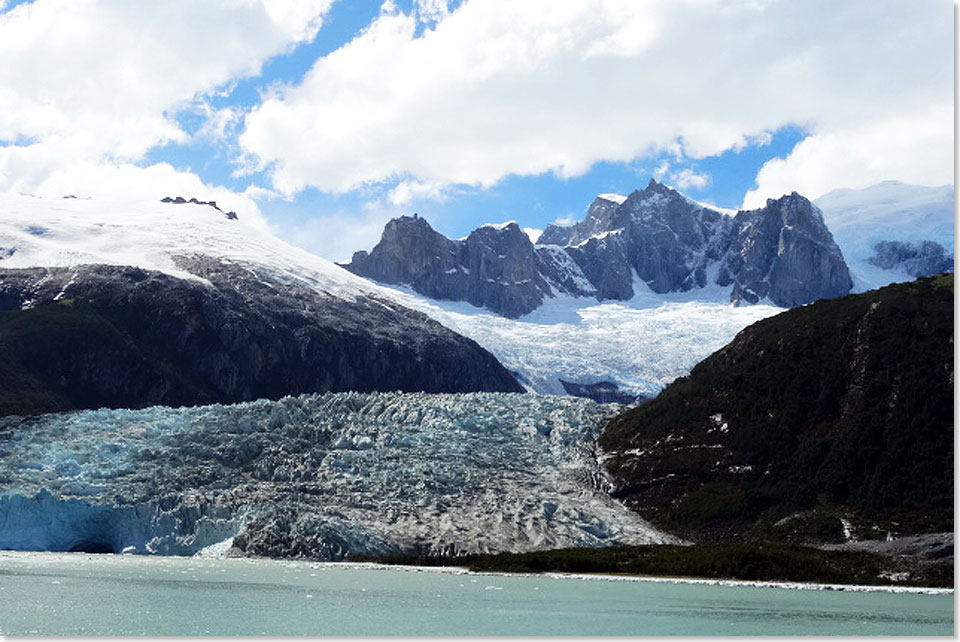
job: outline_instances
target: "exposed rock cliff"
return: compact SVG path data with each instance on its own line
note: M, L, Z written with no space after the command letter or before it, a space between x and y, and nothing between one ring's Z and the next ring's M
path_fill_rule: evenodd
M847 266L818 209L805 198L795 192L777 200L769 199L765 207L759 210L739 212L733 220L730 243L725 254L718 281L723 286L732 275L734 287L731 297L732 301L754 303L765 297L779 306L791 307L811 302L819 298L835 297L848 293L853 285Z
M841 254L815 205L796 193L768 202L764 208L729 216L694 201L654 180L644 189L633 192L629 197L603 194L590 205L585 220L570 227L547 226L534 247L515 223L499 228L482 226L463 241L451 241L431 229L423 220L405 217L389 222L380 243L369 253L357 252L346 269L384 283L406 285L431 298L468 301L512 318L528 313L552 295L593 296L600 300L627 300L635 296L638 283L656 293L685 291L713 284L730 288L733 303L755 303L764 298L779 306L789 307L849 292L852 282Z
M948 254L943 246L939 243L930 240L918 242L888 241L878 242L874 247L874 255L868 259L869 263L882 269L899 271L914 277L930 276L939 273L953 271L954 257Z
M501 226L488 225L478 228L462 241L453 241L434 231L423 218L404 216L390 221L386 226L381 240L371 253L357 251L346 268L355 273L385 283L407 285L430 298L466 301L480 307L487 307L509 317L517 317L538 307L550 290L540 273L537 254L527 236L514 222Z

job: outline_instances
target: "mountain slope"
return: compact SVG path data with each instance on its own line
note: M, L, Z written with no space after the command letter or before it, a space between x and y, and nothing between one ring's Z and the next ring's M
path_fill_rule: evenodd
M907 281L945 271L953 271L954 237L954 186L928 187L906 184L895 181L886 181L864 189L838 189L815 200L815 204L822 210L824 217L848 263L855 282L855 291L863 291L896 282Z
M513 319L532 312L548 298L563 295L610 300L628 300L647 288L659 294L690 291L714 285L731 288L728 299L736 303L756 303L763 298L778 306L793 306L848 292L852 284L842 256L817 209L808 200L795 193L768 202L764 208L729 215L703 205L652 179L647 187L626 197L610 194L601 195L589 207L585 220L568 228L547 226L535 247L516 223L478 228L464 240L452 241L433 230L422 218L402 217L389 222L379 243L370 253L359 250L345 267L355 273L386 284L403 285L434 299L465 301Z
M949 274L793 309L754 324L651 401L612 420L599 440L621 499L655 524L693 538L726 538L760 532L839 540L846 529L859 536L953 530L953 277Z
M397 303L390 294L330 263L253 230L202 203L106 203L68 199L59 201L4 195L0 227L0 343L0 414L39 412L74 408L129 407L227 402L326 390L485 391L523 390L495 358L472 341Z

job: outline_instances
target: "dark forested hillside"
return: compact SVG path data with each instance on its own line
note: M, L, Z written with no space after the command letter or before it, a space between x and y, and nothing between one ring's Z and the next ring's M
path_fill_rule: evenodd
M750 535L826 541L842 540L846 534L869 537L953 529L953 275L941 275L799 307L761 321L741 331L733 341L665 389L657 398L611 420L600 440L619 498L657 525L698 540Z
M511 374L480 346L418 313L381 298L357 296L351 299L322 295L315 289L201 256L191 266L208 284L128 266L94 266L0 270L0 416L103 407L139 408L154 405L194 405L217 402L227 403L321 391L425 391L430 392L523 391Z

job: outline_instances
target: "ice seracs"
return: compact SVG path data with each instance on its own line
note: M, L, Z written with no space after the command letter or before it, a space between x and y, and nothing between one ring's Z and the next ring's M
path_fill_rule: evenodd
M423 552L452 554L677 541L652 527L607 495L605 477L595 457L594 441L613 409L584 399L507 394L438 395L386 393L343 393L305 396L224 406L87 411L44 416L5 430L0 469L5 488L0 497L0 548L27 550L76 550L184 555L220 553L231 536L235 553L257 556L339 559L355 553Z
M654 396L676 377L684 375L698 362L730 341L740 330L758 320L782 312L782 308L766 304L734 307L727 302L728 292L718 287L697 291L664 295L642 290L638 283L635 299L621 303L600 303L584 298L556 297L533 312L518 319L509 319L469 304L430 300L406 288L397 288L396 295L406 306L422 311L457 332L474 340L495 355L532 392L562 395L604 382L614 385L618 393L640 399Z

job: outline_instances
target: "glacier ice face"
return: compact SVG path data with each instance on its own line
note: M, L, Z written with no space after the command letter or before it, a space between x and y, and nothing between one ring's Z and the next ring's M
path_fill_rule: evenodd
M103 551L191 555L233 536L235 551L250 555L340 559L352 553L424 552L448 554L673 541L608 496L606 479L595 458L594 441L614 407L576 398L493 393L463 394L337 393L196 408L83 411L26 419L0 433L0 548Z

